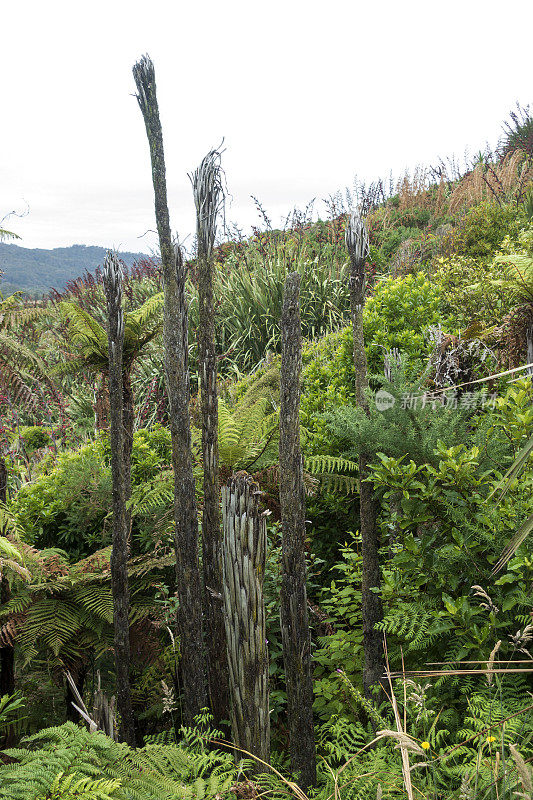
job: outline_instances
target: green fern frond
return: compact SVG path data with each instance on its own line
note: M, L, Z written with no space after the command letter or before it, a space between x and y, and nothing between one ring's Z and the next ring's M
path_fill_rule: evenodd
M79 790L106 792L114 800L207 800L228 792L238 773L230 754L207 751L203 753L174 745L151 745L135 750L113 741L100 732L91 733L70 723L61 726L49 728L23 740L20 747L5 751L15 762L0 766L0 800L38 800L55 796L50 793L58 787L72 791L77 781L87 781L78 784ZM208 775L200 774L207 765L212 765ZM92 799L90 795L80 794L84 800Z
M277 461L277 449L276 445L278 432L277 417L268 411L269 404L266 398L260 398L250 405L239 404L236 408L230 409L223 400L219 400L219 455L221 464L232 469L249 469L252 465L257 466L261 460L261 466L267 466L264 462L273 463ZM267 452L269 448L276 452L272 458Z
M150 484L143 484L137 487L133 490L131 499L129 505L133 516L140 516L152 513L155 509L169 507L172 505L174 498L174 480L172 470L165 470Z
M84 363L88 368L98 371L106 371L108 366L108 347L106 330L90 314L71 301L63 301L60 305L60 312L63 318L68 320L68 331L69 343L79 351Z
M320 454L322 455L308 456L305 459L305 468L310 474L319 478L321 483L325 489L330 491L347 494L357 492L359 488L358 473L358 463L347 459L330 455Z

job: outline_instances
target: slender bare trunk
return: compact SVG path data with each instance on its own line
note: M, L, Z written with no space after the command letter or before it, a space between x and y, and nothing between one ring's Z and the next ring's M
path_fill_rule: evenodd
M163 140L157 100L154 68L149 58L145 56L132 68L138 92L137 97L145 123L150 148L156 217L163 271L165 303L164 312L164 328L165 370L169 403L174 477L174 510L177 589L179 602L178 627L180 637L181 665L184 693L184 721L191 725L195 717L207 704L202 626L202 598L198 551L198 522L195 495L189 412L190 390L188 359L188 317L185 290L186 271L180 248L174 249L172 243L167 198Z
M236 745L268 763L270 758L270 736L268 674L269 668L263 596L263 583L266 560L266 519L259 509L259 487L248 474L241 472L231 477L222 490L222 503L224 534L223 549L224 607L230 680L232 740ZM265 767L258 763L256 772L264 771ZM236 758L242 758L246 755L236 751Z
M299 781L304 790L316 784L316 756L313 719L313 687L311 661L311 645L306 588L307 572L305 554L305 524L306 510L299 422L300 390L302 355L300 309L300 275L295 272L288 276L285 283L282 318L282 346L280 392L280 434L279 453L282 536L283 570L281 593L281 624L284 664L287 687L291 766L292 770L300 775Z
M364 655L363 686L365 697L372 697L374 686L379 686L384 667L382 640L380 632L375 629L375 624L383 619L381 598L378 592L381 580L379 559L380 537L377 521L378 508L373 484L369 479L372 454L362 451L359 457L360 505L360 526L362 542L362 611ZM355 402L368 416L369 406L367 394L368 384L368 371L364 340L363 321L363 312L366 291L365 270L366 247L367 241L363 223L359 220L351 218L347 232L347 243L351 259L350 291L355 379Z
M121 724L121 738L131 746L135 746L135 732L129 679L130 657L129 626L129 592L127 567L129 527L126 503L132 489L125 484L129 469L125 463L123 344L124 338L124 319L122 305L122 276L119 262L113 254L108 253L104 266L104 286L107 300L108 320L109 385L110 403L110 440L113 495L113 542L111 560L111 569L113 604L115 664L117 685L117 701Z
M123 439L124 453L123 457L124 469L124 481L126 505L131 497L131 461L133 445L134 413L134 398L131 380L131 367L128 365L125 369L123 364ZM126 521L128 533L128 556L130 555L131 543L131 510L126 506Z
M217 359L215 345L214 269L213 253L219 205L223 196L220 178L220 153L211 150L191 177L197 218L199 323L198 328L198 365L200 380L202 427L203 481L204 496L202 518L202 559L204 583L204 631L206 642L208 686L211 709L216 723L229 719L229 688L225 630L222 603L222 540L220 512L218 425Z
M530 321L526 328L526 352L527 364L533 364L533 321ZM530 367L526 372L531 376L533 376L533 367Z

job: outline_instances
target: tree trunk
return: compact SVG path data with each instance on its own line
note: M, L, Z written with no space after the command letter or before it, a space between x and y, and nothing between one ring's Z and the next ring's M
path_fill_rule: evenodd
M263 595L263 583L266 561L266 517L259 510L259 487L248 474L241 472L232 476L222 490L222 504L224 533L223 556L224 609L230 682L232 740L236 746L245 750L268 764L270 759L269 691L268 687L269 667ZM265 771L265 764L258 763L255 772ZM246 753L236 752L236 758L246 757Z
M363 688L365 697L373 697L373 688L380 685L384 670L383 641L381 632L375 629L375 625L383 619L382 601L379 592L381 582L379 556L380 538L377 520L378 511L373 484L368 479L370 472L368 465L371 460L367 454L361 454L359 458L360 504L360 525L362 541L361 551L363 568L362 577L362 610L364 657Z
M109 407L109 391L106 377L105 375L101 375L98 380L97 387L95 391L94 414L95 412L95 433L108 429Z
M282 318L282 348L280 390L280 440L279 445L280 495L282 531L283 573L281 591L281 625L284 663L287 688L291 767L293 772L298 773L301 787L306 789L316 784L316 757L313 718L313 688L311 662L311 645L306 588L307 573L305 554L305 523L306 511L299 421L301 357L300 276L295 272L286 277Z
M110 405L110 440L113 495L113 542L111 560L113 606L115 666L117 686L117 701L121 724L121 738L131 746L135 746L135 733L129 679L130 657L129 626L129 591L127 570L129 529L126 503L132 488L126 485L126 475L130 474L125 458L126 450L124 424L124 380L122 359L124 332L124 321L121 303L122 293L120 264L112 254L108 254L104 266L104 286L107 300L108 320L109 383Z
M533 321L530 321L526 328L526 352L527 364L533 364ZM533 376L533 367L530 367L527 371L527 375Z
M379 558L380 538L377 520L378 509L373 484L368 481L369 473L368 465L372 460L372 454L361 452L359 458L360 506L360 528L362 540L362 612L364 656L363 685L365 697L372 697L373 687L379 686L384 667L382 636L374 627L383 617L382 605L379 593L375 591L380 589L380 573ZM363 312L365 297L364 259L355 258L351 255L350 296L352 321L355 380L355 402L368 416L370 412L367 394L368 384L368 369L364 342L363 319Z
M215 345L215 315L213 285L214 264L213 252L220 191L218 153L212 150L192 176L193 189L197 216L199 321L198 328L198 365L200 380L202 427L203 476L204 497L202 519L202 559L204 583L204 630L206 642L208 687L211 710L216 724L229 718L229 688L225 630L222 603L222 542L220 512L218 425L217 360Z
M146 56L132 68L138 92L137 97L144 119L150 148L156 217L163 271L165 303L164 320L165 370L169 403L174 477L174 509L177 591L179 600L178 621L184 694L183 716L186 724L193 724L195 716L207 705L202 625L202 598L198 551L198 529L189 414L190 388L188 361L188 318L185 291L186 272L180 248L173 249L169 219L162 131L159 115L153 64Z
M125 369L123 364L123 411L124 453L123 457L124 469L124 482L126 505L131 497L131 462L133 443L134 413L134 399L131 381L131 367ZM128 533L128 557L130 556L131 544L131 510L126 506L126 521Z
M15 689L14 662L14 647L11 645L0 646L0 697L7 694L10 695L14 693ZM5 504L7 501L7 493L8 473L4 458L0 457L0 502ZM0 601L2 605L10 600L9 584L6 578L0 578Z

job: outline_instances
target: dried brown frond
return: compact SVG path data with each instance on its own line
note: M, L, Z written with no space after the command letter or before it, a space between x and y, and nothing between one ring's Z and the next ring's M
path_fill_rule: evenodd
M533 324L533 308L531 303L523 303L511 310L502 320L500 326L494 330L494 337L497 342L500 363L511 368L527 363L527 331Z
M16 621L13 615L4 622L0 627L0 646L13 647L17 632L17 628Z
M247 780L245 781L233 784L230 790L240 800L256 800L261 794L261 787L260 787L252 781Z

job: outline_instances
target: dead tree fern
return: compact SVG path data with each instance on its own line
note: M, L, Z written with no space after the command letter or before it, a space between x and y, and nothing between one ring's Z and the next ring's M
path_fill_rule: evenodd
M214 250L217 222L224 200L219 151L211 150L191 177L196 213L199 321L198 328L198 351L201 399L204 502L202 516L202 559L204 583L204 628L206 640L208 686L211 709L217 724L229 717L229 694L224 621L221 599L222 591L222 570L219 471L217 364L215 336L215 315L213 285L214 275Z
M279 447L280 493L282 532L283 573L281 591L281 624L284 662L287 688L291 766L293 772L300 773L300 784L307 788L316 784L316 758L312 707L313 703L313 687L311 665L311 647L306 590L307 573L305 555L305 493L303 463L300 442L299 408L300 404L300 379L302 355L299 289L301 276L295 272L288 276L285 282L282 321L282 344L280 402L280 436Z
M372 695L372 687L379 685L384 666L381 633L374 627L383 617L381 599L376 590L380 588L380 574L379 553L380 541L377 520L377 504L373 485L369 480L372 455L362 451L359 455L360 508L360 526L362 541L362 610L364 657L363 682L365 697ZM350 218L346 231L346 244L351 261L350 290L355 378L355 397L357 406L369 415L368 388L368 372L363 329L363 313L366 290L365 262L369 251L368 236L364 222L354 213Z
M126 452L125 445L125 419L123 398L124 388L123 363L124 317L122 306L122 271L115 254L108 253L104 263L104 287L107 301L110 410L110 438L113 504L113 542L111 564L116 682L117 703L121 721L121 738L131 746L135 746L135 734L129 678L130 656L129 627L129 592L127 568L128 557L129 517L126 506L131 490L130 468L125 465Z
M263 593L263 584L266 562L266 519L259 507L260 488L246 472L237 472L222 489L222 503L224 534L223 547L223 595L230 683L232 740L236 746L269 763L270 745L269 694L268 688L269 668ZM263 771L264 767L258 763L257 772ZM238 750L235 756L243 757Z
M155 211L162 262L165 300L164 323L165 370L169 403L174 477L174 509L177 588L179 601L178 626L181 643L181 661L184 695L184 719L187 724L193 724L194 718L206 704L205 671L202 625L202 600L198 551L198 523L195 494L189 411L190 385L188 362L188 314L185 292L186 271L180 247L173 248L168 211L163 139L158 107L154 66L149 57L145 56L132 67L137 90L137 99L144 119L150 150L155 201Z

